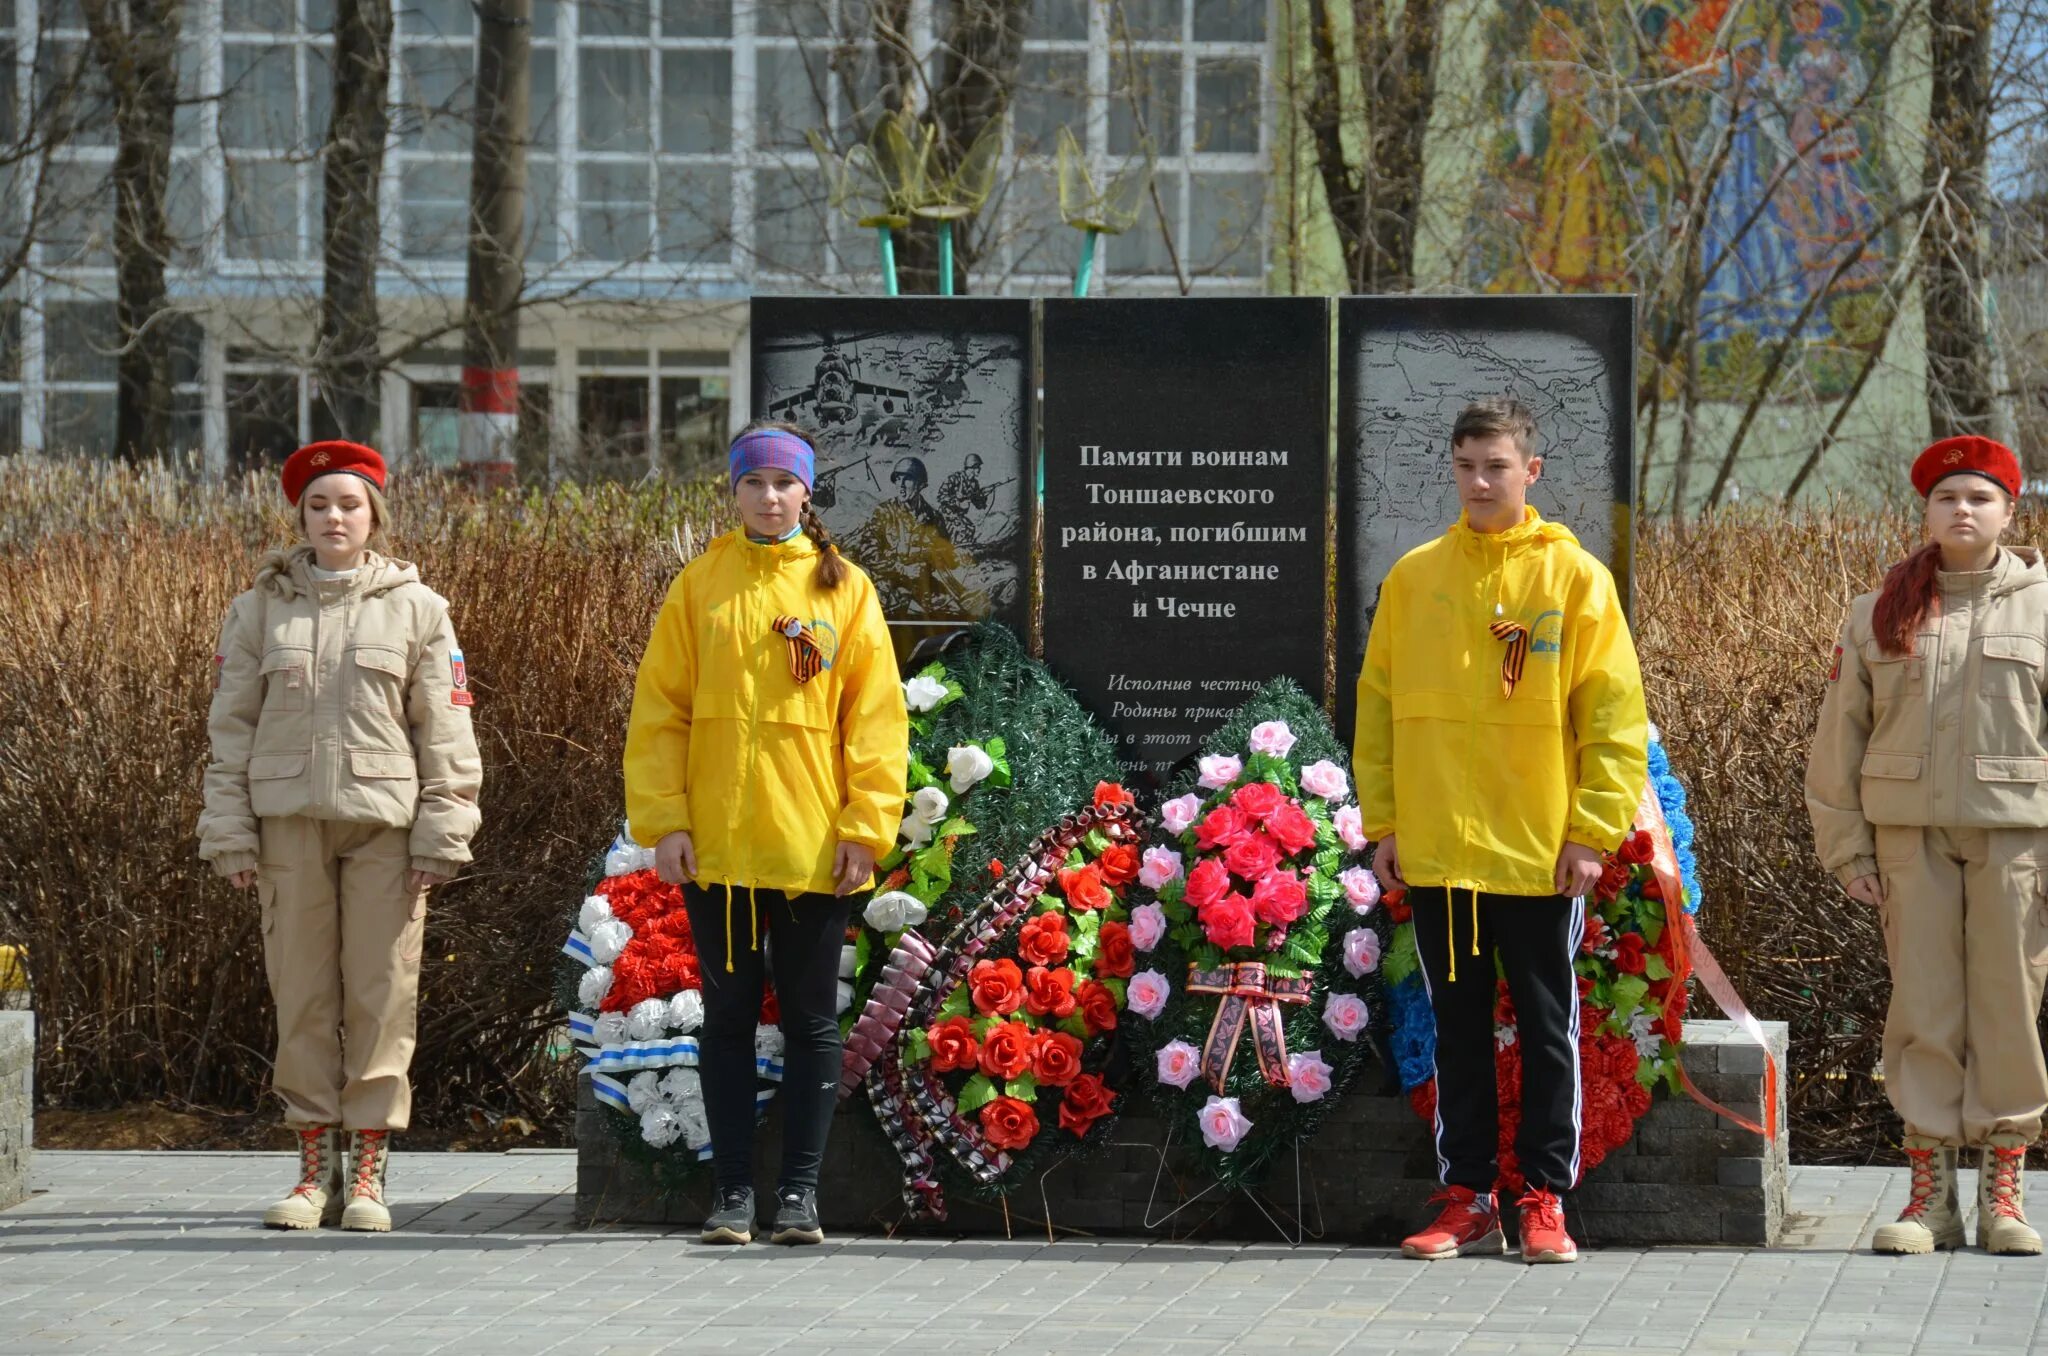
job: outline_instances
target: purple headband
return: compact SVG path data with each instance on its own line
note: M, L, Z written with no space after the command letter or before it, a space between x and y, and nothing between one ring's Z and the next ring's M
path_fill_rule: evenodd
M812 446L801 437L780 429L763 429L744 434L731 445L729 460L730 483L735 486L741 477L752 471L771 468L784 470L798 478L808 490L814 487L816 453Z

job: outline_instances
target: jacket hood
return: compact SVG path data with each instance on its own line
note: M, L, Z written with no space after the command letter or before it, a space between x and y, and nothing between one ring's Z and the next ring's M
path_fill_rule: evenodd
M2028 546L2006 547L2002 552L2000 572L1992 587L1994 595L2004 595L2038 584L2048 584L2048 567L2044 567L2042 553L2036 548Z
M1490 534L1477 532L1469 523L1469 515L1462 513L1450 532L1462 548L1476 548L1495 544L1512 551L1531 545L1563 542L1579 545L1577 537L1563 524L1545 520L1533 506L1525 505L1523 522L1503 532Z
M286 601L316 591L310 571L316 557L311 545L300 545L270 551L259 565L254 586L268 589ZM366 596L380 595L406 584L420 582L418 571L411 563L384 557L374 552L367 552L352 586Z
M764 570L814 559L819 554L816 544L807 533L800 532L785 542L764 544L751 541L743 528L735 528L716 538L706 547L705 555L726 556L751 568Z

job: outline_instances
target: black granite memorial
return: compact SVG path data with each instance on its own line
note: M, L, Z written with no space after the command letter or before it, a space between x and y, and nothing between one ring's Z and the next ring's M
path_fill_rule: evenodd
M813 430L820 459L813 503L843 551L871 575L903 656L967 623L991 617L1023 631L1029 602L1034 433L1031 303L1027 300L841 297L757 298L752 304L751 402L754 416L793 421Z
M1355 688L1380 584L1399 557L1453 525L1460 511L1450 471L1449 433L1460 408L1478 397L1511 392L1535 412L1545 469L1529 500L1546 518L1563 523L1613 571L1627 605L1634 497L1633 298L1620 296L1544 296L1540 297L1355 297L1338 301L1337 514L1338 573L1337 646L1338 727L1348 741L1355 719Z
M1328 371L1328 303L1314 298L1047 300L1042 311L1044 462L1043 631L1046 662L1073 685L1115 737L1131 783L1150 787L1257 688L1277 675L1291 676L1312 694L1324 690Z

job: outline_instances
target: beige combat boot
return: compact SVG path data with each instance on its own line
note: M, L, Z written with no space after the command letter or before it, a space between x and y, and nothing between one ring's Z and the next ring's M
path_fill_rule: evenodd
M1977 1245L1989 1253L2001 1255L2039 1255L2042 1251L2042 1236L2028 1224L2024 1211L2023 1177L2027 1140L2020 1135L1994 1134L1980 1150Z
M295 1128L300 1147L300 1181L286 1197L266 1209L262 1221L266 1227L282 1229L312 1229L337 1222L343 1207L341 1162L337 1126L303 1126Z
M346 1230L384 1232L391 1229L391 1217L385 1202L385 1178L388 1155L388 1130L364 1130L350 1132L347 1203L341 1217L341 1227Z
M1931 1137L1908 1135L1904 1147L1910 1170L1909 1202L1896 1221L1878 1228L1873 1239L1873 1251L1882 1254L1923 1254L1960 1247L1965 1239L1965 1229L1958 1199L1955 1149Z

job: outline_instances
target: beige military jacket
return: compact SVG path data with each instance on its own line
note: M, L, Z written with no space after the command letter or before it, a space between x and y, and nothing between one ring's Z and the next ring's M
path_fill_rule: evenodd
M2044 683L2048 683L2048 571L2034 548L2009 548L1983 573L1940 574L1939 606L1923 623L1910 656L1881 652L1873 636L1874 592L1855 598L1839 639L1806 775L1806 797L1820 859L1843 882L1875 872L1873 824L1980 828L2048 826L2048 721L2044 721Z
M315 581L310 546L267 558L253 587L233 601L215 658L215 689L209 715L211 750L199 827L200 853L223 877L257 866L259 818L297 816L408 827L414 867L450 876L470 858L470 842L479 824L480 759L471 724L471 692L445 600L423 585L412 565L370 554L351 578Z

